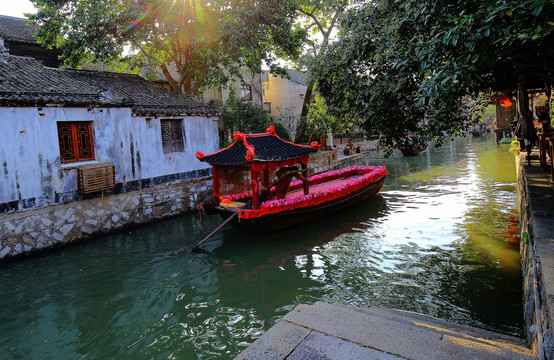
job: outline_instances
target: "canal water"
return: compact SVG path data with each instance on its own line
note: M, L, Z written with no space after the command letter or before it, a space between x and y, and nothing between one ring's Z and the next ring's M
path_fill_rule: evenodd
M203 246L204 252L189 254L185 252L221 222L215 215L205 218L201 229L197 213L141 227L13 262L0 264L0 358L8 359L229 359L235 356L300 303L336 302L366 307L377 306L409 310L461 323L518 336L522 333L522 289L517 238L515 164L507 146L497 146L492 138L470 138L458 138L451 143L418 156L407 158L399 154L386 158L376 152L366 155L359 164L387 166L389 174L380 193L344 211L278 233L262 234L226 227Z

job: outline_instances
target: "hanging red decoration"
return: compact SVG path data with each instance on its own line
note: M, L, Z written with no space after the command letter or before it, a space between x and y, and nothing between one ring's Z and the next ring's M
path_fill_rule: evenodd
M251 162L252 160L255 156L254 151L249 149L249 150L246 151L246 155L245 157L246 161Z
M233 136L237 141L243 141L245 138L245 134L237 131Z
M501 106L504 107L508 107L512 106L512 102L508 99L510 98L507 98L502 101L501 102Z
M508 96L504 94L495 94L490 97L490 101L494 103L496 105L500 105L503 107L508 107L512 106L512 102L510 100L509 96Z
M315 148L319 149L321 145L318 144L318 142L315 141L311 142L310 147L311 148Z

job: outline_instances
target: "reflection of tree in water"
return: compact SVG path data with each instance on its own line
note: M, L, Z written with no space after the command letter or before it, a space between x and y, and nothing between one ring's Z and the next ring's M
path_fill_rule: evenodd
M386 234L377 231L350 233L341 236L322 251L322 255L328 259L333 266L328 268L334 274L326 274L327 279L332 279L335 291L328 294L326 301L336 301L363 306L379 306L410 310L470 325L483 327L520 336L522 325L522 313L519 260L518 250L510 243L503 239L510 217L498 208L494 195L477 200L471 204L456 232L458 240L447 246L424 247L414 242L400 244L386 238ZM496 196L503 197L502 192L495 191Z
M496 263L488 259L482 259L481 250L453 243L452 248L421 248L415 244L403 245L383 252L375 251L373 247L368 247L366 242L352 236L341 238L342 243L324 252L325 256L332 259L334 276L329 276L334 282L336 289L325 301L336 301L368 307L377 306L401 309L418 312L475 326L488 327L519 335L521 323L513 323L514 313L521 313L521 293L512 286L518 282L513 277L518 273L507 273Z

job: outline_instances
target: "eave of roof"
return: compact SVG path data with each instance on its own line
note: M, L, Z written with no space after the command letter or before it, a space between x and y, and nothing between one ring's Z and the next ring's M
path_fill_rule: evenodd
M17 41L22 43L31 44L35 44L38 42L34 36L37 28L34 26L27 25L27 19L3 15L0 15L0 38L10 41Z
M130 107L134 115L145 116L190 116L194 115L215 116L219 114L219 110L196 99L178 94L146 80L137 75L95 71L51 68L43 66L35 59L8 55L0 55L0 106L20 107L27 106L44 106L48 104L55 104L59 106L86 107Z
M298 159L318 150L319 146L315 141L309 146L299 145L283 140L276 135L274 127L270 126L265 134L248 134L238 133L234 135L236 141L228 147L213 153L205 155L198 151L196 157L201 161L206 162L211 165L226 166L236 166L246 164L253 162L277 162L294 159Z

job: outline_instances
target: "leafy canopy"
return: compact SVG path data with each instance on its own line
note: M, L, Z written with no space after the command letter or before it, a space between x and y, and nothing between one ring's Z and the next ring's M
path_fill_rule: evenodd
M223 123L223 128L220 133L220 145L223 147L228 145L233 141L232 136L235 132L239 131L245 133L264 133L271 123L271 118L266 110L250 101L231 96L224 105L221 111L221 115Z
M418 0L376 0L364 2L350 11L343 24L343 30L339 38L315 67L320 90L335 112L363 119L366 132L381 135L382 144L389 149L399 145L407 134L414 133L424 140L435 140L439 144L451 135L460 135L468 125L466 114L469 110L464 99L468 97L478 97L479 93L502 90L509 92L522 80L530 86L550 88L553 77L554 40L553 3L549 0Z
M340 19L350 5L355 1L349 0L300 0L298 8L298 16L295 26L298 31L305 31L307 35L301 56L293 60L297 68L310 74L314 61L324 55L333 35L339 31ZM312 99L312 93L316 82L314 78L310 75L305 94L303 98L303 104L296 130L295 142L304 142L306 133L307 117Z
M320 95L316 94L312 103L309 108L306 127L307 137L308 142L309 142L322 136L327 136L328 133L337 134L343 134L349 131L354 125L354 121L348 121L330 113L324 98Z
M278 71L275 61L276 56L283 55L296 56L304 31L294 31L292 27L296 5L294 0L105 0L101 1L79 0L31 0L38 10L37 14L28 16L32 21L40 26L37 35L39 41L48 46L61 48L62 58L67 66L76 67L87 61L93 62L100 61L108 63L120 60L122 56L126 56L125 60L137 66L147 65L160 68L174 91L191 95L211 85L225 83L230 76L240 76L238 70L242 65L260 72L262 60L266 62L272 70Z

